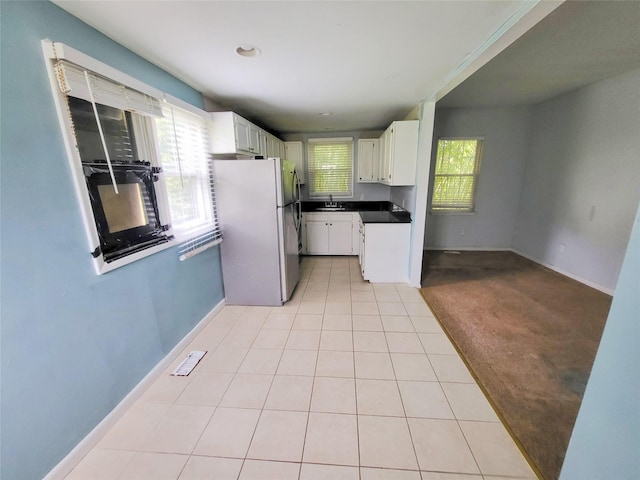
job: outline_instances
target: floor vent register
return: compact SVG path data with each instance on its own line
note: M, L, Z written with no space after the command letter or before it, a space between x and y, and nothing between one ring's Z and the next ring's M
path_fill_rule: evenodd
M178 366L171 374L175 376L185 376L189 375L196 366L208 351L191 351L187 356Z

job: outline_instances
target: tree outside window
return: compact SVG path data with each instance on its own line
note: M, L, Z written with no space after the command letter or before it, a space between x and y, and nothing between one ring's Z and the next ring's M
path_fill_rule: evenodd
M439 139L438 142L431 210L435 212L473 212L475 207L474 200L483 142L483 139L463 138L454 139Z

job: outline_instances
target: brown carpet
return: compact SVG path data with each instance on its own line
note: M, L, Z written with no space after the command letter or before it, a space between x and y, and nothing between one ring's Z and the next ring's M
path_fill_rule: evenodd
M549 480L558 478L585 387L595 356L612 298L601 292L552 271L511 252L462 252L458 254L428 251L425 255L421 293L456 346L516 440L542 477Z

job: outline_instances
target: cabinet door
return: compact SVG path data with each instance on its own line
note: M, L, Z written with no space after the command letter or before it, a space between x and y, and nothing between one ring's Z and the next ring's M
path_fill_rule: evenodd
M295 163L300 183L304 184L306 182L305 177L304 161L303 150L303 146L302 142L298 141L294 141L290 142L285 142L285 157L286 159Z
M250 125L248 121L238 116L234 116L234 123L236 142L236 149L238 150L250 152Z
M365 271L365 230L363 222L359 218L359 262L363 279L367 279Z
M257 126L253 125L254 124L249 124L249 151L257 155L260 154L260 131Z
M350 217L348 221L342 220L329 220L329 241L328 250L330 254L341 255L351 255L353 251L352 240L352 223Z
M378 160L379 140L375 139L364 139L358 141L358 157L357 161L358 175L358 182L363 183L378 182Z
M416 169L419 123L416 119L409 121L397 121L392 124L392 145L390 153L390 174L388 181L390 185L403 186L415 185L415 171Z
M307 221L306 226L307 254L327 254L329 251L329 221Z
M268 137L267 133L261 130L259 130L259 154L268 157Z

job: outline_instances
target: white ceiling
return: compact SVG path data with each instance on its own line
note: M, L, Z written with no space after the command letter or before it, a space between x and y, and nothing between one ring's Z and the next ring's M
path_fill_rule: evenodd
M640 1L567 1L523 35L464 82L438 102L439 107L503 106L529 104L535 104L569 91L633 69L640 68Z
M277 133L292 133L383 129L393 120L402 119L424 99L438 98L449 82L506 28L535 5L535 1L512 0L429 1L167 1L54 0L56 4L148 60L166 70L224 106ZM640 67L640 0L622 1L569 1L564 3L438 102L439 107L533 104L612 75ZM237 46L258 46L262 55L249 59L236 54ZM331 112L332 116L319 116L320 112Z
M61 1L56 4L121 44L181 79L207 96L245 116L264 127L280 133L363 130L381 129L394 120L402 119L424 99L433 97L462 65L478 54L478 49L513 19L522 17L536 2L502 0L444 1L128 1ZM245 45L259 47L262 55L252 58L237 56L236 47ZM332 112L331 116L319 116L319 112Z

